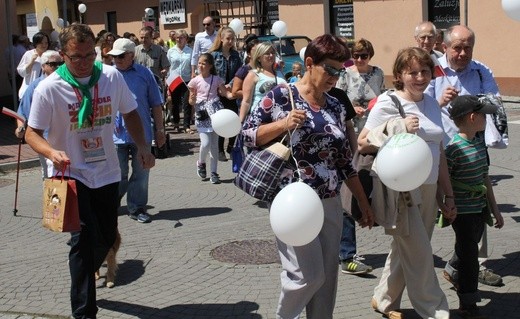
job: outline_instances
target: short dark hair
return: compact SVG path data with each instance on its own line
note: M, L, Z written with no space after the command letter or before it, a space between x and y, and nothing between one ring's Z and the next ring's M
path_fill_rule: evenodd
M46 38L49 45L51 44L50 38L49 37L46 33L42 32L38 32L33 36L32 41L34 46L35 46L43 42L43 39Z
M312 58L314 64L318 64L326 59L330 59L335 61L344 62L351 58L350 52L347 46L341 39L334 35L330 34L325 34L316 38L309 43L305 51L305 58L310 57Z
M90 40L95 44L95 36L91 29L88 25L82 24L72 24L62 30L59 36L59 39L62 50L66 50L65 49L69 41L74 40L78 42L82 43L86 42Z

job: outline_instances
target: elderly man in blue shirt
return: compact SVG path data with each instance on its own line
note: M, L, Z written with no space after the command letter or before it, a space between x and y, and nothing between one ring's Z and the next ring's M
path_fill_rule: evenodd
M457 95L473 95L491 93L499 95L498 87L491 70L484 64L478 61L472 59L472 55L475 42L475 35L472 30L464 26L457 25L449 28L445 33L444 44L445 54L437 60L447 76L437 76L430 84L425 91L425 93L435 98L439 103L442 109L442 118L445 131L445 136L444 145L446 146L452 137L459 131L449 116L450 103Z
M115 66L122 74L127 84L134 96L138 105L137 110L140 116L144 130L146 142L151 146L154 135L159 148L166 143L162 111L163 98L152 73L148 68L134 62L135 48L135 43L128 39L122 38L115 41L112 50L107 53L114 57ZM151 218L147 211L149 174L149 169L144 169L137 159L137 148L126 127L122 114L117 114L113 138L116 145L121 171L121 181L119 185L119 195L120 199L127 193L127 206L129 217L142 223L151 223ZM129 159L131 155L132 174L129 179ZM151 119L153 115L154 126L153 128Z
M466 26L458 25L451 27L445 31L443 47L446 53L438 61L443 70L444 75L434 78L424 92L433 97L439 102L445 134L444 141L444 147L459 130L449 115L450 102L459 95L473 95L491 93L499 96L498 86L491 71L485 64L472 59L473 50L475 42L475 33ZM488 257L487 244L487 231L485 228L479 247L479 261L480 265L479 278L480 283L493 286L498 286L502 284L502 278L491 270L486 268L484 264ZM445 268L444 277L457 287L457 270L458 258L455 253Z

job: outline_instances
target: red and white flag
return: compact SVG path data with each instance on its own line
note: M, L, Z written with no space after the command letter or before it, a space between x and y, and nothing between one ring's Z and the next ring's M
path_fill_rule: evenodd
M446 76L446 74L443 68L439 62L435 54L431 54L431 57L434 63L434 77L441 77Z
M18 113L6 107L0 106L1 113L5 114L6 115L16 119L22 122L24 122L27 120L22 116L18 114Z
M168 87L168 89L170 93L174 91L178 86L184 84L184 82L179 74L173 72L172 71L168 77L165 81Z

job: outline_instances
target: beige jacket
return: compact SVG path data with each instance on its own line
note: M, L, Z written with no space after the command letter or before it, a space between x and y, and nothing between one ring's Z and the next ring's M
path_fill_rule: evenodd
M407 236L409 234L407 213L410 206L418 205L422 202L419 188L409 192L401 192L395 191L385 186L377 176L377 155L372 166L371 173L373 177L373 188L371 196L371 205L374 212L376 223L385 228L386 234ZM404 119L399 117L391 119L370 131L367 137L367 139L370 144L379 148L382 147L388 138L396 134L407 132Z

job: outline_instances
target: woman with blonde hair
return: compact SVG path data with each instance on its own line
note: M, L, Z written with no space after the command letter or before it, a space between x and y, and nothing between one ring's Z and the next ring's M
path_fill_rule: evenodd
M207 51L213 56L215 63L215 67L217 74L224 82L228 90L231 91L231 83L238 69L242 66L243 62L238 52L235 47L235 42L236 38L234 30L228 27L225 27L220 29L211 48ZM238 107L235 100L231 100L225 97L221 96L220 99L225 109L229 109L238 114ZM219 151L219 161L227 161L227 158L224 152L224 143L225 139L223 137L219 137L218 145ZM231 153L234 145L235 137L229 138L226 152Z
M243 122L248 114L253 110L264 96L273 88L277 85L287 83L283 75L275 70L276 51L272 45L266 41L257 45L251 59L253 67L244 80L243 89L243 97L240 109L240 121Z

